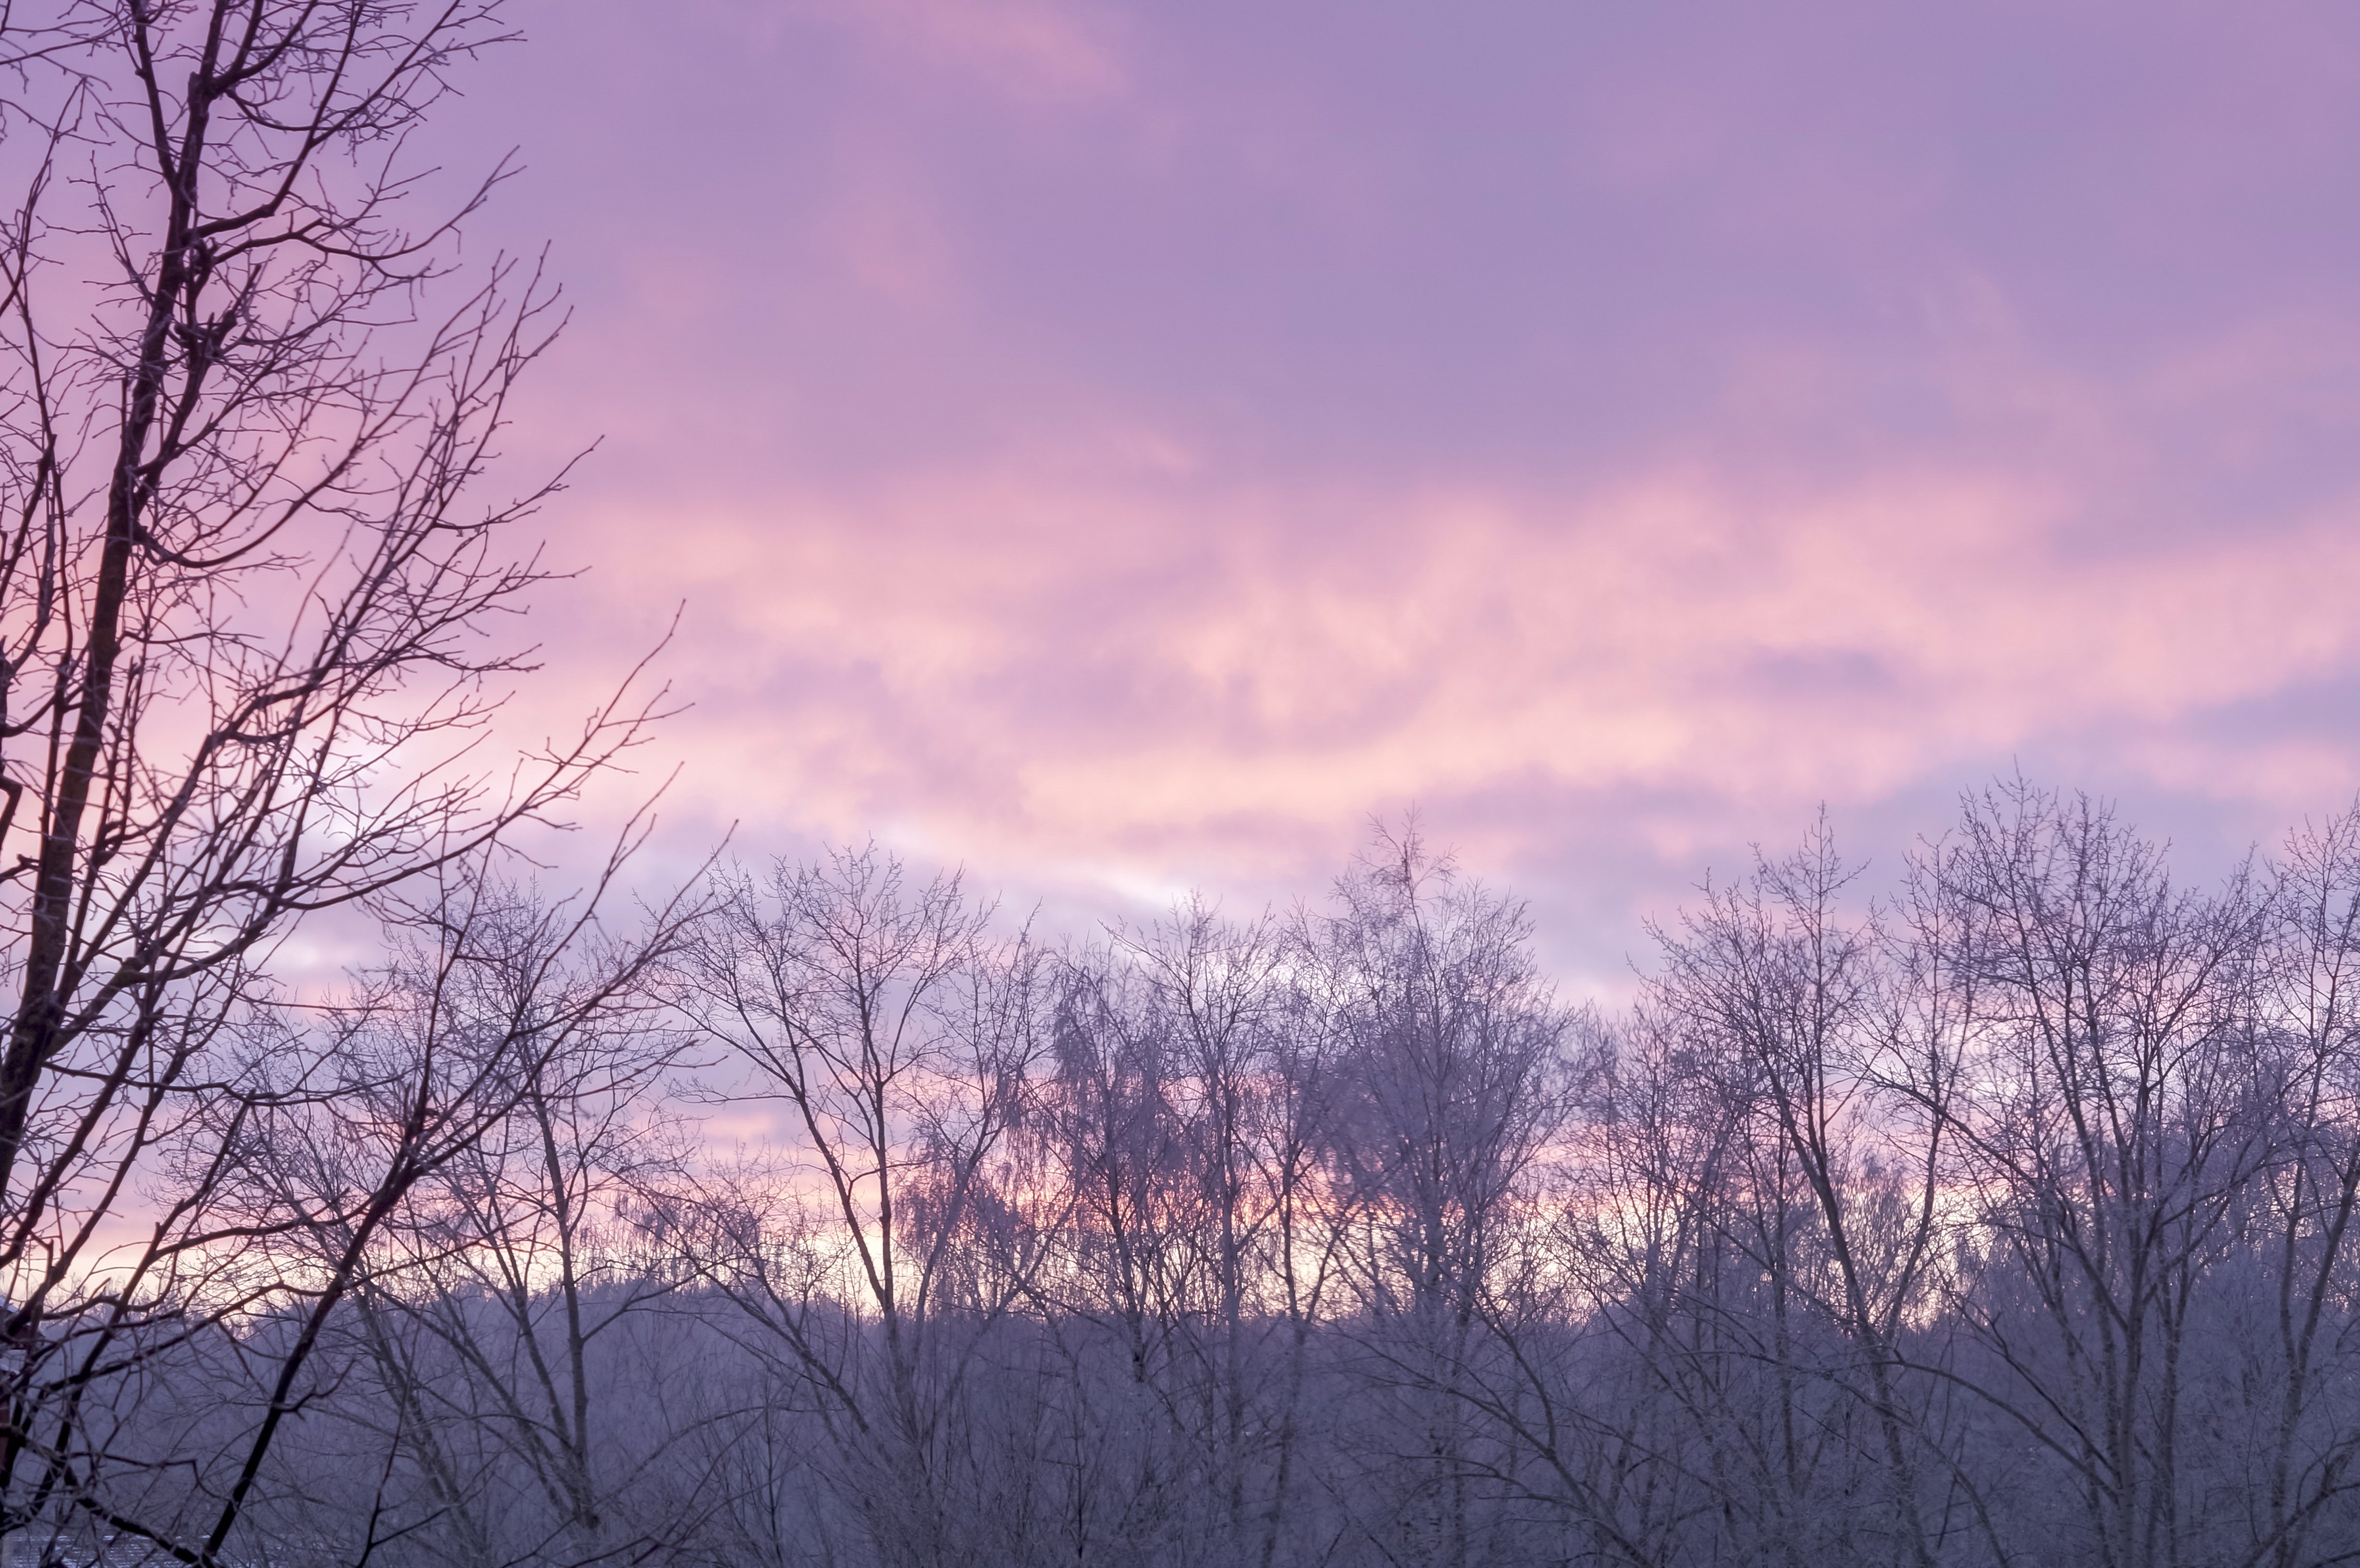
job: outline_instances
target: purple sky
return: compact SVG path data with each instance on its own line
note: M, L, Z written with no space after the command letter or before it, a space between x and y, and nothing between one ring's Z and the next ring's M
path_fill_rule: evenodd
M689 764L671 812L689 838L736 818L754 852L867 832L1030 892L1114 909L1195 881L1248 900L1320 885L1377 812L1420 801L1434 836L1534 898L1569 974L1611 975L1689 882L1796 836L1819 801L1885 867L1966 788L2011 768L2108 793L2206 867L2359 784L2360 13L2345 5L2104 5L1064 4L1021 0L521 0L528 45L487 58L438 129L437 158L472 169L516 145L528 164L470 244L552 250L577 311L511 448L537 461L598 433L606 442L549 517L556 550L593 571L547 604L551 712L575 705L688 605L664 670L695 706L661 742Z

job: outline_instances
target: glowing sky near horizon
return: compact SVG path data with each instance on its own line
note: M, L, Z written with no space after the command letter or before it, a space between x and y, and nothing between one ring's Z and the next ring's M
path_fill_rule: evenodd
M1818 803L1888 866L1914 831L1939 828L1957 792L2011 768L2107 793L2202 860L2346 802L2360 781L2360 11L2325 5L1832 4L1067 4L1058 0L522 0L527 45L486 58L435 134L454 165L519 147L526 165L470 242L551 251L576 310L510 445L528 462L606 438L548 518L557 555L592 570L546 607L550 703L587 693L687 606L662 670L694 705L659 744L687 764L670 810L697 833L736 819L757 849L869 832L999 881L1121 905L1193 882L1251 898L1318 886L1376 813L1420 802L1433 836L1536 900L1569 967L1609 969L1699 873L1792 838Z

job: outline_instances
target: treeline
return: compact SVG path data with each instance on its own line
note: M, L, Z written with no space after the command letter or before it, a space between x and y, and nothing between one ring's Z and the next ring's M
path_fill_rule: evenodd
M73 1413L32 1443L56 1471L27 1515L73 1555L129 1541L106 1515L184 1541L243 1482L247 1501L216 1551L241 1563L801 1564L2325 1564L2360 1552L2352 1463L2360 1450L2360 1243L2346 1245L2360 1182L2360 821L2336 820L2212 888L2175 886L2159 850L2088 800L2012 784L1973 798L1882 899L1867 898L1824 827L1665 924L1640 999L1617 1017L1566 1007L1535 965L1525 909L1400 838L1382 838L1318 905L1240 920L1193 899L1155 922L1053 945L873 848L725 876L627 941L515 897L485 899L264 1055L334 1080L257 1082L193 1200L234 1246L189 1246L169 1269L185 1312L136 1279L43 1326L38 1349ZM293 1430L262 1454L253 1434L276 1414Z

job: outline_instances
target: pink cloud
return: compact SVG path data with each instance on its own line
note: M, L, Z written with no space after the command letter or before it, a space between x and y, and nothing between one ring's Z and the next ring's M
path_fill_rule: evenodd
M678 733L714 811L843 834L888 818L999 861L1129 858L1135 877L1219 844L1233 822L1260 823L1248 856L1322 844L1376 802L1459 798L1514 778L1568 790L1765 796L1800 811L1817 799L1863 800L2069 733L2111 724L2160 725L2352 666L2358 640L2339 586L2360 577L2360 539L2340 514L2282 529L2267 542L2201 540L2127 554L2080 551L2060 528L2076 498L2005 476L1900 472L1819 495L1763 497L1677 473L1575 495L1443 493L1416 497L1035 486L1004 476L911 485L860 503L783 502L776 513L671 520L665 548L625 583L630 597L684 598L694 607L676 659L700 705ZM2323 768L2287 757L2299 793Z
M582 701L688 604L668 670L697 705L661 743L692 761L677 799L704 825L745 817L748 847L879 827L940 856L1094 884L1122 899L1182 882L1316 881L1372 811L1422 799L1472 858L1624 913L1825 800L1937 826L1948 794L2018 762L2220 827L2339 803L2354 780L2355 428L2360 428L2360 221L2327 200L2360 128L2360 34L2347 16L2077 7L1487 10L952 0L704 4L652 34L628 8L529 0L551 17L516 103L479 94L480 140L533 130L514 243L553 234L581 310L513 443L521 461L612 438L552 518L561 556L595 571L550 611L553 669L535 713Z

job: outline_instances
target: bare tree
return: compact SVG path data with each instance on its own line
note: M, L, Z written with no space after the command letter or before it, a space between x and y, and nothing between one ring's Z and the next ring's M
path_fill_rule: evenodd
M638 986L679 928L661 916L643 940L599 942L585 908L538 908L478 871L409 913L395 956L343 1003L240 1031L234 1091L207 1106L211 1137L181 1145L206 1160L119 1275L95 1283L113 1310L62 1323L45 1345L60 1389L40 1444L28 1518L65 1508L183 1562L216 1561L235 1539L246 1552L291 1528L366 1556L401 1510L383 1489L331 1519L307 1516L274 1445L341 1381L330 1327L355 1295L390 1290L416 1254L401 1238L424 1190L511 1123ZM388 1475L396 1455L389 1446L360 1459Z
M1120 1343L1131 1372L1126 1398L1103 1400L1097 1441L1130 1466L1126 1483L1098 1471L1107 1504L1079 1512L1120 1518L1136 1541L1185 1538L1207 1558L1273 1557L1297 1481L1298 1421L1310 1334L1332 1280L1341 1231L1320 1180L1333 1050L1301 981L1302 931L1271 914L1235 923L1193 895L1144 928L1118 927L1104 945L1066 955L1054 1040L1057 1067L1048 1113L1076 1203L1066 1269L1043 1292L1042 1312L1057 1323L1092 1325ZM1078 1377L1098 1336L1067 1335Z
M7 1415L0 1456L0 1537L61 1497L134 1534L144 1530L70 1463L87 1413L86 1332L126 1356L141 1326L284 1303L290 1285L216 1266L232 1245L213 1199L261 1104L238 1054L286 996L264 983L277 943L307 914L364 901L464 864L517 822L544 818L637 735L645 710L609 707L572 740L507 768L481 746L520 653L486 634L549 574L508 538L551 486L488 505L476 501L513 387L554 329L551 295L531 271L499 262L427 315L455 229L494 180L420 224L402 216L418 186L403 145L467 58L504 37L493 0L391 6L352 0L62 0L0 11L0 169L13 184L0 235L0 880L14 1003L0 1066L0 1290L6 1292ZM237 1510L170 1551L210 1559ZM114 1249L135 1214L148 1239Z
M2167 879L2159 853L2085 798L2062 798L2017 782L1972 800L1955 838L1927 852L1913 889L1919 930L1939 934L1962 1087L1944 1116L1955 1181L1975 1206L1953 1308L1984 1359L1964 1377L2055 1461L2058 1493L2076 1498L2083 1552L2113 1568L2180 1563L2199 1539L2191 1376L2200 1346L2191 1332L2207 1281L2230 1248L2245 1192L2271 1160L2277 1086L2255 1029L2252 977L2267 905L2244 876L2212 896L2179 889Z
M1183 1052L1161 993L1124 949L1114 947L1067 954L1061 967L1051 1040L1055 1070L1034 1121L1054 1144L1074 1203L1058 1268L1044 1271L1035 1297L1078 1395L1069 1419L1075 1450L1070 1502L1058 1510L1076 1557L1111 1551L1145 1556L1207 1526L1200 1507L1211 1486L1197 1400L1206 1236L1216 1233L1186 1113L1191 1095ZM1119 1362L1122 1375L1109 1377L1099 1363Z
M996 942L987 934L991 909L969 904L954 876L911 887L899 863L872 846L803 866L781 864L765 885L740 877L705 930L694 954L690 1010L707 1036L733 1050L757 1076L748 1096L781 1105L792 1127L795 1162L783 1179L721 1204L704 1253L707 1275L741 1310L769 1353L782 1357L829 1410L877 1552L888 1563L937 1563L954 1555L957 1530L979 1522L955 1492L976 1434L956 1420L978 1344L1026 1293L1062 1221L1060 1193L1022 1161L1025 1145L1015 1138L1046 1042L1040 1026L1039 953L1025 936Z
M548 1045L517 1063L500 1117L410 1190L377 1265L356 1283L356 1310L346 1331L385 1396L377 1421L416 1463L464 1560L508 1563L525 1552L570 1563L645 1555L680 1539L683 1522L630 1508L636 1482L674 1435L647 1422L638 1401L617 1402L612 1355L631 1320L677 1288L682 1276L649 1247L640 1220L680 1181L687 1132L659 1101L662 1075L681 1062L684 1039L665 1016L664 969L686 917L675 909L630 943L572 931L568 969L508 962L501 975L509 1017L568 1020ZM529 912L544 944L556 923L546 912Z
M2308 1561L2324 1515L2359 1485L2360 1431L2348 1393L2355 1374L2348 1308L2360 1283L2352 1228L2360 1213L2360 814L2349 813L2289 835L2275 875L2261 965L2261 1040L2278 1076L2275 1156L2253 1182L2239 1240L2255 1265L2256 1309L2223 1323L2237 1355L2238 1388L2275 1390L2276 1398L2254 1398L2253 1451L2263 1457L2260 1498L2237 1510L2253 1521L2242 1560L2289 1568Z
M1898 1557L1928 1568L1936 1561L1919 1490L1919 1424L1904 1394L1900 1340L1906 1315L1920 1306L1939 1236L1940 1138L1898 1137L1880 1077L1896 1067L1922 1093L1907 1103L1941 1105L1946 1078L1918 1074L1918 1055L1901 1045L1883 945L1872 925L1846 919L1838 900L1858 874L1840 858L1824 816L1798 851L1732 887L1705 889L1703 905L1658 935L1666 963L1650 989L1652 1017L1687 1035L1693 1062L1716 1083L1736 1136L1724 1147L1746 1167L1751 1213L1739 1245L1767 1287L1772 1329L1765 1349L1778 1372L1848 1381L1856 1364L1865 1385L1847 1390L1873 1418L1885 1479L1878 1511L1889 1519ZM1781 1387L1774 1472L1792 1521L1829 1511L1824 1500L1805 1494L1801 1398L1788 1380ZM1807 1367L1793 1321L1803 1316L1830 1326L1852 1352L1837 1367ZM1786 1552L1809 1552L1790 1521L1778 1529ZM1940 1127L1919 1116L1915 1130Z
M1459 881L1448 861L1431 858L1414 830L1379 836L1376 849L1338 883L1340 909L1321 930L1323 975L1347 1036L1349 1083L1338 1112L1330 1157L1336 1181L1358 1198L1349 1259L1367 1325L1366 1347L1408 1404L1393 1417L1419 1442L1409 1496L1388 1500L1404 1549L1433 1563L1465 1564L1476 1549L1470 1483L1496 1465L1470 1453L1469 1402L1485 1290L1531 1219L1528 1180L1570 1110L1561 1051L1569 1018L1542 980L1529 950L1531 918L1523 904Z
M1229 925L1200 896L1179 904L1168 920L1142 932L1120 934L1171 1028L1173 1041L1191 1093L1184 1116L1204 1226L1200 1241L1207 1267L1208 1333L1195 1348L1208 1388L1212 1463L1209 1477L1229 1539L1241 1541L1246 1529L1250 1460L1247 1431L1260 1331L1248 1316L1262 1272L1259 1248L1282 1195L1264 1177L1273 1170L1260 1139L1268 1032L1279 1019L1278 971L1289 955L1282 930L1270 917L1240 927Z

